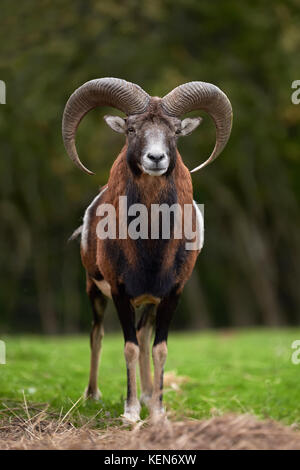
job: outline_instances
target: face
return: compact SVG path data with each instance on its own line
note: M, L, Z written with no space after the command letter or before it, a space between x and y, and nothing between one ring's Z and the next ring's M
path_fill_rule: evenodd
M155 177L171 174L175 166L176 160L176 149L178 137L190 134L201 122L202 118L187 118L182 121L176 118L154 113L147 113L140 115L132 115L125 119L117 116L105 116L104 118L108 125L115 131L126 134L128 143L127 158L128 164L133 173L137 175L142 172Z

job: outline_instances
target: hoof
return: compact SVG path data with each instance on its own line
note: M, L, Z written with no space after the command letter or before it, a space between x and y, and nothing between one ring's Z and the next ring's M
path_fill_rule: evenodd
M164 407L156 408L157 407L150 409L150 414L149 419L151 423L155 423L159 421L167 419L167 417Z
M141 420L139 414L133 413L124 413L121 417L123 424L127 425L129 424L133 424Z
M135 423L140 420L140 405L138 401L135 405L127 406L129 405L125 404L125 409L123 415L121 415L121 417L124 425L125 424L131 424Z
M84 393L84 398L87 399L91 400L98 401L101 399L102 395L99 389L97 388L96 390L92 390L88 387L87 387Z

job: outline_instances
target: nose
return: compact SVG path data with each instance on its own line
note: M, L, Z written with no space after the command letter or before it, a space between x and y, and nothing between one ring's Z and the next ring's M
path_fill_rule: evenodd
M162 160L165 156L164 154L153 154L149 153L148 152L147 157L154 162L158 162Z

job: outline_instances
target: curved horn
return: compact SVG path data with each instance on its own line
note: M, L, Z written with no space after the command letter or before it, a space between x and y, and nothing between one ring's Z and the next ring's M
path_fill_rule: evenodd
M137 85L121 79L113 78L102 78L89 81L84 84L80 87L72 94L67 103L64 110L62 125L62 132L64 144L67 152L69 156L79 168L89 174L93 174L81 162L77 153L75 142L75 137L77 128L81 120L87 112L96 107L101 106L112 106L122 111L127 114L138 114L144 112L148 105L150 98L148 94Z
M213 151L208 159L203 163L192 170L191 172L195 172L204 167L215 159L221 152L224 148L230 136L232 124L232 109L230 101L224 93L216 86L208 83L198 81L194 81L179 86L174 89L162 99L162 107L167 114L175 116L179 116L184 114L193 110L204 110L213 118L216 128L216 143Z

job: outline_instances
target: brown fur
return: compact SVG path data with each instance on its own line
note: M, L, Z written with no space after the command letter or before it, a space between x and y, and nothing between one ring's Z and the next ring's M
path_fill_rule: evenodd
M117 237L118 235L118 218L119 196L124 196L126 193L126 183L128 179L133 177L127 165L126 158L127 145L125 145L112 166L106 190L91 212L91 219L89 233L89 246L86 252L81 249L82 262L91 278L97 278L97 273L100 272L104 279L110 284L113 293L117 290L117 286L122 280L118 276L104 248L105 241L98 238L96 232L96 227L101 217L96 217L96 211L99 204L108 203L113 204L116 209L117 217ZM151 204L160 203L163 199L163 194L168 190L168 183L165 177L153 177L147 174L143 174L134 180L142 194L142 198L141 202L146 206L150 213ZM181 206L183 211L184 204L193 204L193 194L191 177L189 171L184 164L178 150L177 152L177 161L173 174L177 195L178 202ZM190 251L185 264L183 268L177 277L178 287L178 291L181 291L192 272L199 252L197 251ZM129 265L135 266L137 259L135 241L129 238L117 241L122 247ZM177 249L181 240L171 239L167 245L163 261L163 268L167 271L173 264ZM151 249L151 240L149 240L149 248ZM195 229L195 219L192 227Z
M177 217L171 221L173 233L167 240L161 239L155 240L151 239L151 228L159 228L161 216L153 222L151 215L152 204L180 205L183 223L186 204L193 207L193 232L196 228L196 211L193 205L193 191L190 173L184 164L176 146L177 134L181 132L181 123L178 119L166 115L162 112L159 98L152 98L147 112L141 115L129 116L124 124L127 135L126 143L112 166L105 191L90 205L85 217L83 228L84 242L81 251L82 261L87 273L88 291L92 304L95 320L91 337L91 370L87 396L96 397L100 394L97 387L97 372L103 332L102 321L102 303L105 298L103 284L107 284L116 307L124 335L125 343L124 351L127 368L127 396L123 418L130 421L139 420L140 406L137 396L136 367L139 361L141 376L142 402L148 404L152 418L156 419L163 411L162 402L164 365L167 354L167 339L170 322L177 305L180 294L194 267L199 251L186 250L184 244L192 241L185 239L184 222L181 226L183 232L181 239L175 239ZM127 205L134 203L142 203L148 212L148 240L133 240L128 234L127 223L124 227L125 239L120 238L119 229L119 220L121 216L119 202L120 196L128 196ZM111 240L98 238L96 230L101 217L96 214L99 206L106 203L112 205L116 213L116 240ZM163 134L168 152L156 155L149 153L147 142L152 129L161 126L159 130ZM168 160L168 167L162 167L163 174L153 176L153 160ZM154 367L154 378L152 386L150 363L150 338L155 322L155 334L152 352ZM135 308L143 304L143 312L137 329L135 323ZM151 160L150 167L144 169L145 152L147 160ZM93 289L97 290L96 285L101 289L95 293Z

